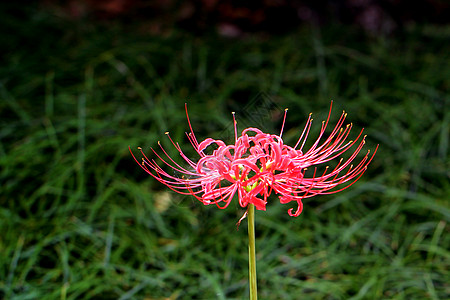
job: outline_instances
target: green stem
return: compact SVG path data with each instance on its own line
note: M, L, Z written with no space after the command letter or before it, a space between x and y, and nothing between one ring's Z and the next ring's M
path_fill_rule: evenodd
M255 244L255 231L254 216L255 218L254 205L252 204L248 204L248 216L247 214L248 222L249 248L249 274L250 296L250 300L257 300L257 282L256 267Z

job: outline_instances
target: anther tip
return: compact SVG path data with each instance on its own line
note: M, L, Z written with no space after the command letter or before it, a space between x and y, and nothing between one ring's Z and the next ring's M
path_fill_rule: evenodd
M285 112L288 111L288 108L285 108Z
M169 135L169 131L167 131L166 130L165 135Z
M142 150L142 148L140 147L136 148L139 150Z
M234 110L232 113L231 111L232 115L236 115L235 114Z

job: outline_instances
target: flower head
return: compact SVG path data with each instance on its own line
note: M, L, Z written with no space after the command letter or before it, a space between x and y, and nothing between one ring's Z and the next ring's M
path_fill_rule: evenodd
M274 192L283 204L293 201L297 203L297 209L290 208L287 213L291 216L298 216L302 211L303 205L302 200L320 194L332 194L346 189L360 178L375 155L378 146L370 156L370 149L358 163L352 163L365 144L365 136L362 136L362 129L354 140L346 141L352 128L352 123L343 126L347 115L344 111L331 133L325 134L331 114L331 105L327 120L323 121L319 135L309 150L303 150L312 125L311 113L300 137L293 147L284 144L282 136L287 113L286 108L280 135L268 134L256 128L247 128L238 136L234 112L233 117L235 136L234 144L227 144L223 141L208 138L199 143L192 128L187 111L187 104L185 108L190 131L187 135L188 139L200 158L196 161L189 159L184 153L179 145L172 140L168 132L166 134L173 145L187 164L185 168L172 159L158 141L161 152L151 149L156 158L160 160L159 165L155 159L149 159L139 147L143 157L141 163L129 149L134 158L147 173L177 193L194 196L205 205L214 204L223 209L229 205L236 194L242 207L252 204L259 210L265 210L268 197ZM339 157L353 146L356 146L349 158L345 160ZM333 169L326 165L330 160L339 159ZM317 168L325 165L323 172L318 173ZM165 170L167 167L175 171L176 175ZM311 168L311 176L305 172ZM211 151L205 151L210 148L216 148Z

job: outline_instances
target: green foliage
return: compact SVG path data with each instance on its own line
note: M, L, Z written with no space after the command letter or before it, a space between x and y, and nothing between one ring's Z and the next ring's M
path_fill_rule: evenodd
M166 38L147 35L142 26L112 24L108 26L66 22L39 12L25 20L2 15L0 82L0 229L0 299L240 299L248 297L247 274L247 239L245 226L236 232L235 224L244 211L236 203L225 210L203 206L195 199L174 194L146 175L132 159L128 149L157 147L158 140L175 154L163 132L170 131L173 139L179 142L189 155L195 156L184 134L187 128L183 103L188 102L191 120L198 137L232 138L231 111L237 111L238 125L252 114L253 105L265 97L272 102L265 122L254 125L279 130L283 108L290 107L284 138L294 144L310 111L315 113L315 133L329 106L330 99L334 99L333 121L344 108L356 129L366 128L369 149L380 143L379 151L360 183L339 194L308 199L301 217L292 218L287 215L288 205L280 205L275 197L266 212L256 211L258 289L262 299L444 299L449 295L449 170L450 74L448 32L411 27L397 38L373 38L351 28L305 28L281 37L252 36L238 40L210 36L201 38L176 31Z

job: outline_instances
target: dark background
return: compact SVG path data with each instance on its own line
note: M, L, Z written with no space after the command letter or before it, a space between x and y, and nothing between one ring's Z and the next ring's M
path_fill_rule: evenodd
M236 223L244 212L236 200L225 210L203 205L194 198L173 193L144 173L131 157L128 147L135 151L139 145L151 156L150 147L158 148L158 140L180 164L181 160L164 134L167 130L191 158L198 158L184 134L188 129L183 104L187 102L191 121L198 139L210 137L231 141L234 135L230 112L236 111L239 131L252 125L278 135L285 107L289 109L283 137L286 144L294 145L310 112L315 120L306 148L313 143L333 99L332 125L345 109L354 127L350 138L355 138L362 127L368 136L365 149L380 148L366 173L355 185L342 192L305 199L303 213L297 218L288 217L289 204L282 205L273 194L265 212L257 211L256 218L258 284L260 299L448 299L449 237L449 158L450 48L449 5L447 1L277 1L248 2L228 1L25 1L0 4L0 262L0 298L11 299L242 299L248 297L246 227L236 230Z

